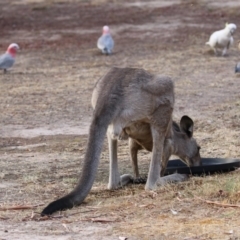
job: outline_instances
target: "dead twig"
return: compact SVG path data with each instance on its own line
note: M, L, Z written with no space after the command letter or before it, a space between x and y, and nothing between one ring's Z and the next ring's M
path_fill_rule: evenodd
M20 210L33 209L39 207L37 206L41 206L45 204L39 204L37 205L21 205L6 207L0 207L0 211L15 210Z
M68 217L84 213L89 212L91 212L95 210L93 209L94 210L89 210L81 212L77 212L69 214L56 215L42 216L37 219L43 221L48 220L55 219L68 218ZM41 215L41 213L39 212L32 212L35 214ZM32 217L31 218L32 220Z
M212 204L223 207L235 207L240 208L240 205L232 204L227 204L213 201L207 200L197 197L194 197L197 199L203 202L210 204Z
M117 220L117 219L103 218L86 218L88 219L83 219L80 221L85 221L98 222L105 223L112 222L116 222Z
M40 215L38 212L36 216L36 212L33 212L31 216L28 216L22 219L22 221L27 221L31 220L30 221L34 220L37 221L43 221L56 219L60 219L65 217L64 215L50 216L38 216Z
M71 216L85 213L91 212L95 210L96 209L89 209L91 210L81 211L73 213L67 215L68 217Z
M67 232L71 232L68 226L64 223L62 223L62 225L66 230Z

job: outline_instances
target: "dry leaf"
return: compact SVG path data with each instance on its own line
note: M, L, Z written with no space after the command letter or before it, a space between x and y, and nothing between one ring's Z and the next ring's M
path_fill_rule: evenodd
M177 215L178 213L178 212L172 209L170 209L173 215Z
M145 205L140 205L137 207L142 208L154 208L155 206L155 204L147 204Z
M127 240L129 238L120 236L119 239L120 240Z
M229 230L231 231L225 232L225 234L229 234L229 235L233 234L233 230Z
M65 229L69 232L70 232L70 230L66 224L64 223L62 224Z

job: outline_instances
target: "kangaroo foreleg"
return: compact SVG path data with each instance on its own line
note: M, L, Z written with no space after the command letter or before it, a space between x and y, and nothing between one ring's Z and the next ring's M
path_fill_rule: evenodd
M141 177L140 177L138 165L138 160L137 155L139 150L143 149L142 146L137 143L134 139L130 138L129 139L129 145L130 157L134 174L134 178L130 179L129 183L130 182L134 184L145 184L147 180L147 176Z
M161 162L161 166L160 179L158 183L158 185L164 185L168 183L175 183L185 181L190 177L188 175L184 174L175 173L167 176L164 176L165 171L167 167L168 162L172 152L172 148L171 139L166 138L164 144L164 152L163 157Z
M172 153L172 149L171 142L172 140L168 138L165 138L164 145L163 158L162 156L161 167L160 176L163 177L170 157Z
M130 138L129 139L129 143L130 157L133 169L134 175L135 178L139 178L139 174L138 161L137 155L139 150L143 149L142 148L134 139Z

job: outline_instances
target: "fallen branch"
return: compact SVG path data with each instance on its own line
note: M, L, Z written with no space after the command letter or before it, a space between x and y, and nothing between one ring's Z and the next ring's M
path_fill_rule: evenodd
M240 208L240 205L232 204L226 204L218 202L207 200L197 197L194 197L197 199L201 201L209 204L213 204L218 206L227 207L235 207Z
M112 222L116 222L117 220L118 219L114 219L100 218L86 218L88 219L83 219L80 221L85 221L98 222L105 223Z
M84 213L91 212L94 210L86 210L86 211L71 213L72 214L53 215L49 215L41 216L36 220L42 221L54 219L68 218L68 217ZM41 212L33 212L33 214L36 214L41 215ZM32 219L32 218L33 217L29 218Z
M40 216L40 213L36 212L33 212L31 216L27 216L21 220L24 221L33 221L31 220L39 221L43 221L56 219L60 219L66 216L62 215L52 216Z
M7 207L0 207L0 211L15 210L20 210L33 209L39 207L37 206L41 206L45 204L39 204L37 205L22 205Z
M91 210L81 211L73 213L67 215L67 217L80 214L91 212L95 210L96 209L89 209Z

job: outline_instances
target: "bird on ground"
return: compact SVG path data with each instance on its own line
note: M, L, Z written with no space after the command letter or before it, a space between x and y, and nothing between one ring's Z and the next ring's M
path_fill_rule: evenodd
M103 31L101 37L98 39L97 43L97 47L101 50L103 54L110 55L112 52L114 45L114 41L110 33L110 30L108 26L104 26L103 29Z
M240 71L240 62L238 62L235 67L235 73L239 73ZM238 43L238 48L240 51L240 40Z
M210 46L214 51L217 56L218 54L218 49L222 49L222 56L225 56L227 52L227 51L233 43L234 42L233 35L237 28L237 26L233 23L226 23L225 28L221 30L216 31L213 33L211 35L208 42L205 43Z
M239 73L240 71L240 62L238 62L235 67L235 73Z
M0 69L3 69L4 73L6 73L8 69L12 67L14 65L15 61L16 54L19 49L20 49L18 45L19 44L13 43L12 44L11 43L7 49L7 50L4 54L0 55Z

